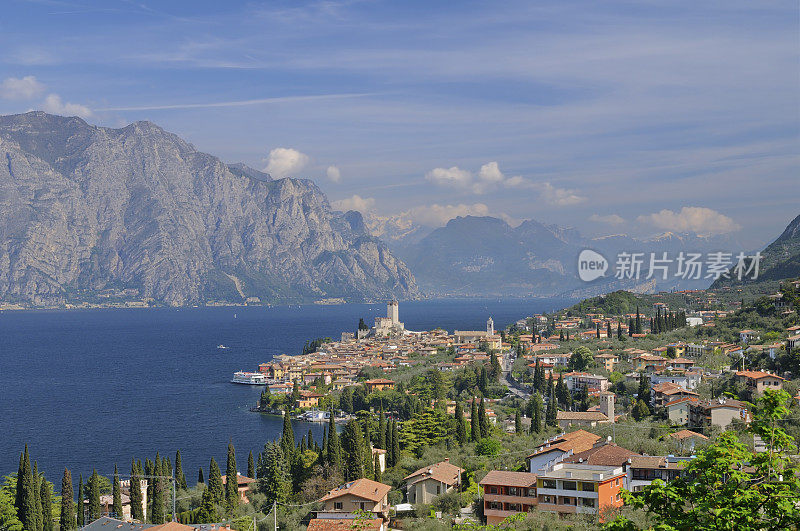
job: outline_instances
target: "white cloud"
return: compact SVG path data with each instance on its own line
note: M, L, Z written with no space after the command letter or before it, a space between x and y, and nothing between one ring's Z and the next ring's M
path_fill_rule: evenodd
M15 100L29 100L38 97L44 92L45 86L33 76L26 76L22 78L8 77L0 85L0 98Z
M268 173L275 178L283 178L300 171L309 163L310 159L307 155L297 150L290 148L273 148L270 152L267 158L267 165L264 171Z
M489 215L489 210L488 206L482 203L475 203L473 204L441 205L438 204L426 205L415 207L403 213L401 217L407 217L419 224L431 227L437 227L445 225L450 220L459 216L485 216Z
M341 173L338 167L332 165L327 168L326 173L328 179L335 183L339 183L341 179Z
M371 211L375 205L375 198L363 198L357 194L350 197L332 202L333 209L344 211L355 210L361 212L362 214Z
M66 102L62 102L61 97L56 94L50 94L46 97L42 106L43 110L49 113L67 116L78 116L82 118L88 118L93 115L92 111L86 106L78 104Z
M578 204L584 202L587 198L579 195L573 189L557 188L547 181L538 185L545 200L549 203L556 206L568 206Z
M592 214L588 219L589 221L597 223L602 223L610 225L620 225L625 223L625 219L620 216L616 214L604 215Z
M709 208L701 207L684 207L678 212L666 209L647 215L638 216L637 221L650 224L660 229L681 232L693 232L699 235L708 235L725 234L739 230L741 227L729 217Z
M469 171L460 169L456 166L449 168L436 168L430 171L426 175L426 179L439 185L448 186L456 186L460 187L469 186L472 181L472 175Z

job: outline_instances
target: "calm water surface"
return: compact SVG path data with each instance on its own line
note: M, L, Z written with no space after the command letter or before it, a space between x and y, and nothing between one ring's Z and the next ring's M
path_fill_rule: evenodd
M16 472L20 451L26 441L41 470L57 485L65 465L71 469L76 482L79 471L86 476L94 467L102 474L111 475L116 462L124 474L129 471L131 457L153 457L157 451L174 459L176 448L181 450L185 474L191 483L196 479L198 467L206 467L212 455L224 467L227 442L234 441L240 470L246 471L247 453L252 450L255 456L264 443L280 435L282 419L247 411L257 401L261 388L228 383L236 370L252 370L278 353L298 354L306 340L326 336L337 338L343 330L354 330L361 316L368 323L386 311L383 305L349 304L337 306L163 309L114 309L28 312L0 312L0 475ZM410 330L445 329L483 329L490 314L499 329L525 316L566 306L571 301L553 300L449 300L400 303L400 318ZM298 438L310 429L321 439L322 425L296 422L293 427ZM231 347L225 351L215 348L219 343Z

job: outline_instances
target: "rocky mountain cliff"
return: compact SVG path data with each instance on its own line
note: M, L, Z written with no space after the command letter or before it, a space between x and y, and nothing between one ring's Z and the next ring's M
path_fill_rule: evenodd
M419 293L413 275L379 240L369 235L358 212L343 213L332 210L324 194L309 180L287 178L278 180L240 164L229 166L149 122L138 122L119 129L92 126L81 120L33 112L0 118L0 301L45 305L115 296L153 300L174 306L212 301L240 302L251 296L266 302L294 302L331 298L354 300L416 297Z
M773 281L800 277L800 215L798 215L788 225L781 235L761 252L762 258L759 264L759 276L755 281L747 275L740 281L732 274L727 278L720 278L711 286L715 288L768 281Z

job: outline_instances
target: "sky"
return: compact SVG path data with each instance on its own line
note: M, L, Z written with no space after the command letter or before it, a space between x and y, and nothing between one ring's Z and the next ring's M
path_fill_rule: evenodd
M338 209L352 208L436 227L456 215L494 215L516 224L525 218L576 228L588 235L623 233L645 235L669 231L731 236L751 250L773 240L800 211L800 19L797 1L574 1L435 2L356 0L243 2L225 1L4 0L0 20L0 115L39 109L83 118L94 124L116 128L138 120L150 120L227 162L241 162L274 175L314 179Z

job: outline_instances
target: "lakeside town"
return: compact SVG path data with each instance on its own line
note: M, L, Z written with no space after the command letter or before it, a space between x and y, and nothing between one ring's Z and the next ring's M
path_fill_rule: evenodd
M133 459L130 474L80 478L74 505L71 474L65 470L60 497L37 471L25 449L17 476L9 476L0 492L10 495L21 521L51 513L61 528L187 529L391 529L648 529L664 518L681 523L704 518L701 501L727 493L732 509L743 507L736 493L757 496L760 509L737 517L753 520L752 529L791 529L800 522L798 459L795 441L800 433L800 322L800 280L789 280L767 293L694 291L644 295L616 292L582 302L561 311L525 317L498 331L489 316L484 330L405 330L397 300L369 328L362 319L354 332L307 342L302 354L277 356L251 372L236 373L247 384L258 375L265 385L254 411L283 415L283 433L239 469L232 443L224 476L214 459L191 487L179 458ZM325 423L322 441L315 438L299 419ZM30 490L44 502L25 505ZM699 492L696 479L701 476L710 488ZM697 505L682 503L690 495Z

